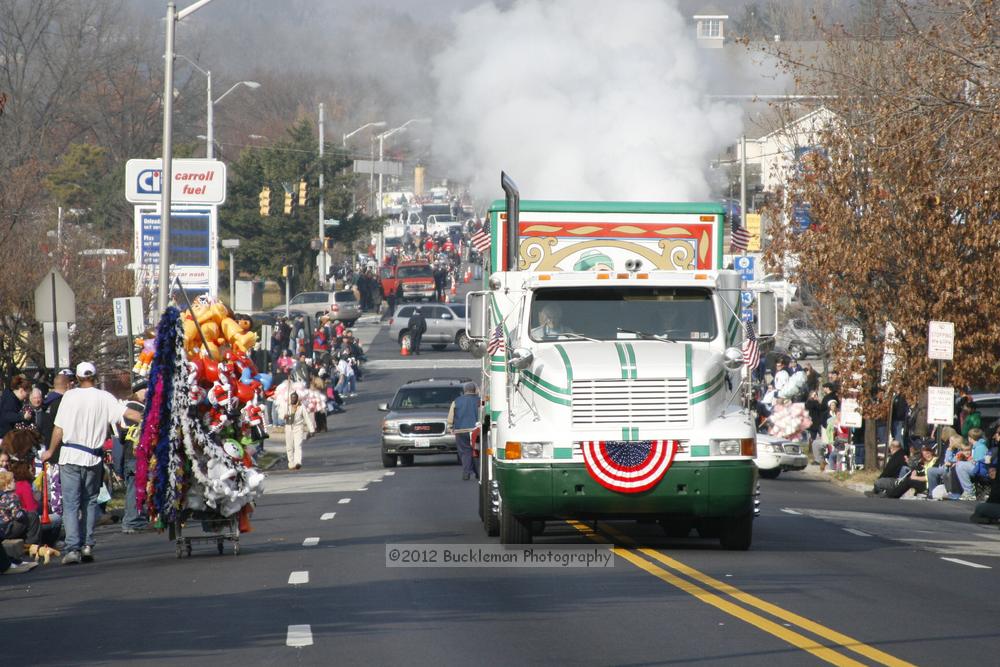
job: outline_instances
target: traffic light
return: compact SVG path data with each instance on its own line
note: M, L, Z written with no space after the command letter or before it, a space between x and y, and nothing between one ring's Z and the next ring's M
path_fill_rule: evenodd
M305 207L307 204L307 184L305 179L299 181L299 192L298 203L300 207Z
M270 189L268 186L264 186L261 190L259 197L260 213L261 217L268 217L270 214Z
M291 215L293 211L293 196L291 191L285 191L284 210L284 215Z
M332 250L334 246L334 240L326 236L323 240L323 249L326 251Z
M282 278L289 278L294 277L294 265L282 265Z

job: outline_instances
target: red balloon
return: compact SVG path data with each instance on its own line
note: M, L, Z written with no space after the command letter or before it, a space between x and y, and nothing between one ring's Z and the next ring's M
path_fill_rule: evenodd
M236 392L241 404L245 405L253 400L255 393L255 387L251 384L236 383Z
M209 387L217 381L219 380L219 372L218 363L214 360L206 358L204 361L204 370L201 374L201 380L203 385Z

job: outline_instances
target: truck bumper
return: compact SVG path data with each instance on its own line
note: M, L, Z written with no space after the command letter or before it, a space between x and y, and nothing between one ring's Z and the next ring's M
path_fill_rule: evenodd
M593 480L583 464L511 463L494 459L494 473L498 482L503 505L514 515L529 518L570 518L731 517L753 512L757 477L757 470L753 460L744 460L675 462L657 485L648 491L635 494L619 493L608 489Z

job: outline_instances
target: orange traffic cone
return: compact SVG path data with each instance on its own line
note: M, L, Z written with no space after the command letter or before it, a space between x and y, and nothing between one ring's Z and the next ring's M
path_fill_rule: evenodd
M451 286L450 293L451 296L454 297L457 295L457 287L454 281Z
M469 283L471 279L471 268L467 268L467 270L464 275L464 283Z
M401 356L409 356L410 353L409 348L409 337L403 337L401 344L401 350L400 352Z

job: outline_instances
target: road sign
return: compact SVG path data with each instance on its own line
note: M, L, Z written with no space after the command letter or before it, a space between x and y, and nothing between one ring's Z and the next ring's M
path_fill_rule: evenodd
M754 274L755 258L748 256L738 256L734 258L734 265L735 269L741 276L743 280L751 281L754 280Z
M380 174L397 177L402 176L402 163L398 161L389 161L354 160L354 170L356 173L375 174Z
M221 161L202 159L174 159L172 163L172 173L171 204L195 204L216 205L223 204L226 199L226 182L227 176L225 164ZM162 201L162 159L131 159L126 163L126 199L133 203L157 203Z
M954 351L954 323L945 321L930 321L929 325L928 346L928 355L930 359L947 360L952 360Z
M742 308L741 313L741 320L744 322L752 322L754 318L754 313L752 308Z
M741 302L743 307L747 308L751 306L753 302L754 297L754 293L751 291L741 291Z
M144 328L143 319L143 306L141 297L125 297L113 299L113 304L115 335L119 337L129 337L142 332Z
M273 325L262 324L261 328L260 349L264 351L270 352L272 348L272 338L274 330Z
M954 391L953 387L938 387L930 386L928 389L928 399L927 422L929 424L951 425L954 421Z
M70 355L69 328L67 322L43 322L43 329L45 366L51 369L70 367Z
M840 424L841 425L848 428L860 428L863 424L863 419L857 399L848 398L844 398L842 402Z
M75 294L58 270L52 269L37 286L34 293L35 303L35 320L41 322L75 322Z

